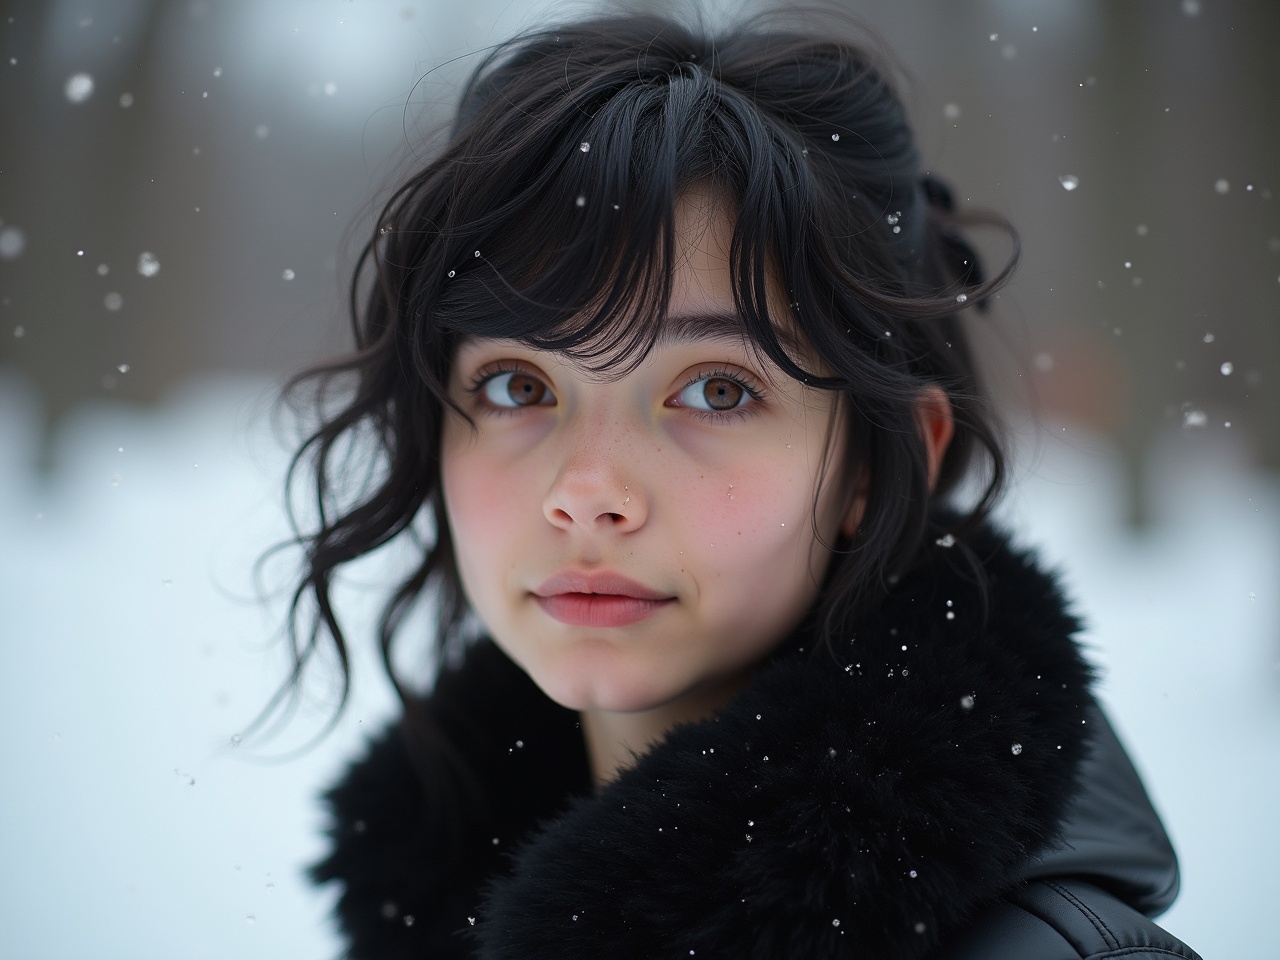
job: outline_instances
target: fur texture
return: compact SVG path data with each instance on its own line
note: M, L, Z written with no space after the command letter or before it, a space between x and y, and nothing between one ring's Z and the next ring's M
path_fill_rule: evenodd
M326 797L334 816L332 853L312 874L346 884L337 910L355 958L633 958L924 957L981 906L1009 890L1018 866L1055 838L1087 743L1090 672L1071 636L1078 627L1051 578L997 535L986 531L966 543L987 572L986 597L958 563L935 562L903 579L880 609L833 649L813 645L802 631L782 646L727 708L709 720L679 727L609 786L592 794L577 716L553 704L489 641L473 647L460 669L446 672L425 704L476 778L478 796L467 802L439 751L427 750L420 780L399 733L386 734Z

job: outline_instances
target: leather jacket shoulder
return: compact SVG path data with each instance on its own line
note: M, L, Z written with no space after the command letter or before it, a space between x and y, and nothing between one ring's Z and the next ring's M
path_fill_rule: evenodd
M1127 960L1199 960L1197 953L1150 920L1170 906L1178 891L1178 871L1174 852L1136 772L1101 711L1095 711L1093 744L1080 772L1082 787L1069 812L1059 844L1026 864L1024 883L979 911L962 931L930 960L1098 960L1123 957Z
M932 960L1106 960L1122 958L1129 960L1200 960L1195 952L1120 899L1088 881L1076 878L1034 880L981 910L954 941Z

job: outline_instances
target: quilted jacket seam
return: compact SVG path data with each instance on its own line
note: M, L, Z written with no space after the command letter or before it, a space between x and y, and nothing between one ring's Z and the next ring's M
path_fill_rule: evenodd
M1055 892L1078 910L1091 924L1107 946L1109 950L1114 951L1122 948L1119 940L1101 918L1081 900L1064 887L1051 881L1044 881L1045 886Z

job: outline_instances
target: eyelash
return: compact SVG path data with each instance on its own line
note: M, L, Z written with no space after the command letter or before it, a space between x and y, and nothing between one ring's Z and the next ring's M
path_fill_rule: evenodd
M677 391L677 395L696 383L712 379L723 379L737 384L752 398L753 403L723 411L704 410L688 407L681 407L703 422L722 422L749 416L754 416L759 413L758 404L765 399L766 393L763 389L751 382L742 374L729 371L721 368L708 371L701 371L695 374Z
M473 376L466 389L467 393L472 396L476 405L482 407L487 414L505 416L520 413L521 407L501 407L482 401L481 395L487 382L502 374L520 373L541 378L539 374L521 365L502 361L498 361L481 367Z
M686 410L694 417L704 422L721 422L758 414L757 405L767 398L767 392L743 375L721 368L708 371L701 371L691 376L676 393L677 395L698 382L713 379L725 379L738 385L752 398L753 403L723 411L702 410L683 406L677 408ZM499 361L483 367L474 375L465 389L477 402L488 381L503 374L522 373L532 376L540 376L534 372L520 365ZM521 407L500 407L489 404L482 404L487 413L501 415L510 415L520 412Z

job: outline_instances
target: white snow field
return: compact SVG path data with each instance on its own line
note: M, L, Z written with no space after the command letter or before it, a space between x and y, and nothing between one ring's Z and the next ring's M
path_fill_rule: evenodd
M316 792L334 776L366 731L392 714L395 700L371 653L371 592L348 591L357 683L348 711L331 736L295 760L263 762L320 729L331 686L313 682L305 709L278 738L232 745L286 671L278 636L282 603L255 604L250 568L258 553L284 533L279 490L285 456L264 418L276 385L265 381L215 381L191 387L154 412L104 405L81 411L58 433L54 471L42 480L35 475L34 401L15 381L0 379L0 885L0 958L35 960L331 958L341 949L327 916L333 893L308 887L301 869L322 850ZM1105 674L1101 692L1173 834L1185 867L1182 897L1163 922L1210 959L1273 960L1272 902L1280 881L1280 617L1280 484L1244 470L1234 446L1173 435L1152 462L1158 522L1139 538L1119 526L1119 470L1111 450L1055 425L1019 454L1021 479L1005 511L1024 539L1061 567L1090 625L1087 639ZM358 579L376 585L380 560L363 564Z

